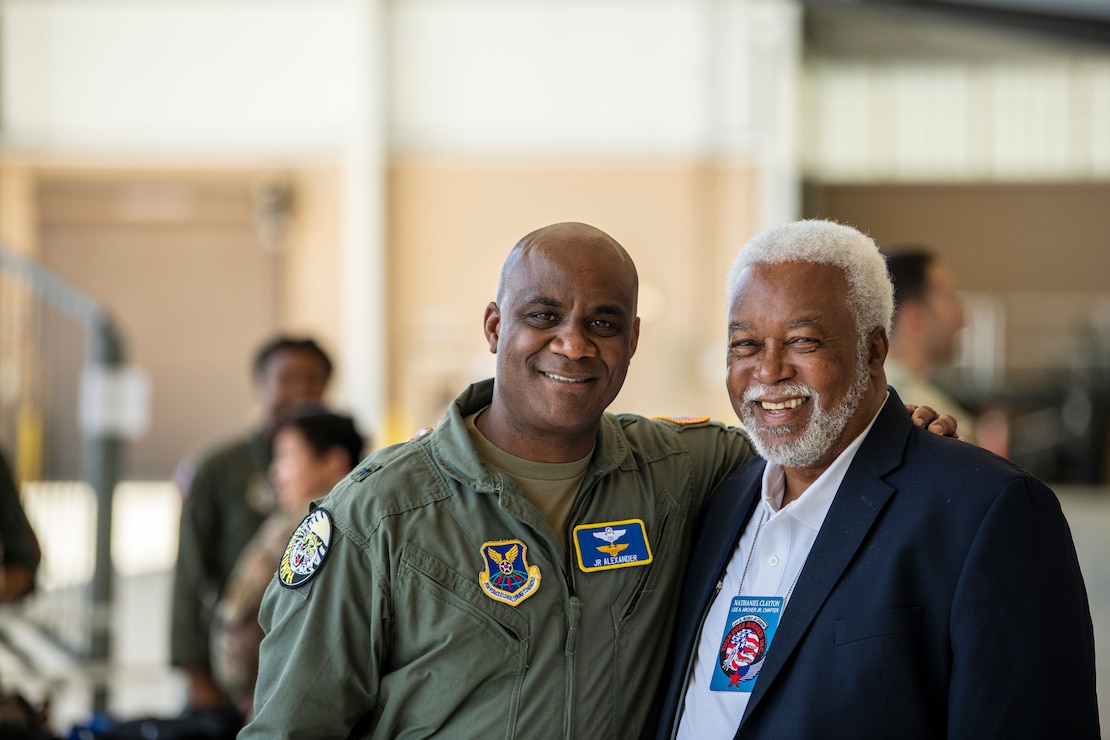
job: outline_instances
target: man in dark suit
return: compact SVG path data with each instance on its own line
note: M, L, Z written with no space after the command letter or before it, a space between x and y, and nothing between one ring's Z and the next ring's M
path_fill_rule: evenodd
M730 276L727 384L732 403L763 459L750 461L723 483L703 509L703 524L681 597L659 737L790 739L1099 737L1093 633L1087 597L1068 526L1052 491L1032 475L977 447L916 429L883 373L894 301L883 259L871 239L849 227L825 221L801 221L761 233L740 251Z

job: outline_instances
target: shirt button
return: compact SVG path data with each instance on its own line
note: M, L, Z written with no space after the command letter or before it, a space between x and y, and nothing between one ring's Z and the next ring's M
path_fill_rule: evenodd
M776 556L771 556L768 560L769 565L773 567L778 565L780 559Z

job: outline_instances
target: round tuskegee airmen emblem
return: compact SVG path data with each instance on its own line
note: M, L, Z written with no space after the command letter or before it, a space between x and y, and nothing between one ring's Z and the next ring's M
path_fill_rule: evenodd
M747 615L734 622L731 629L726 632L720 648L718 657L720 668L730 680L730 685L735 686L742 682L754 680L761 669L767 646L767 623L756 615Z
M289 588L297 588L311 579L320 569L329 551L332 527L330 515L324 508L317 508L303 519L291 536L279 564L278 578L282 586Z

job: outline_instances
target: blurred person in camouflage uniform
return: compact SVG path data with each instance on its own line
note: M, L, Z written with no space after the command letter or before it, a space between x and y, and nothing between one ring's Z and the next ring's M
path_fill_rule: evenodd
M361 459L364 442L350 416L334 413L318 405L305 405L278 419L274 430L270 476L276 490L279 508L262 525L243 551L229 579L223 595L216 608L212 632L212 670L217 683L247 720L253 715L253 694L258 672L258 653L263 634L258 622L258 613L264 591L273 578L276 567L294 530L307 513L311 502L326 495Z

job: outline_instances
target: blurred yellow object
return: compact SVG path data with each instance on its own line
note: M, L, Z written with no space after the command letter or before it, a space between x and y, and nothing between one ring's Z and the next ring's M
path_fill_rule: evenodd
M42 473L42 451L43 429L41 416L36 409L29 405L23 405L20 411L17 432L17 446L15 464L17 481L40 480Z

